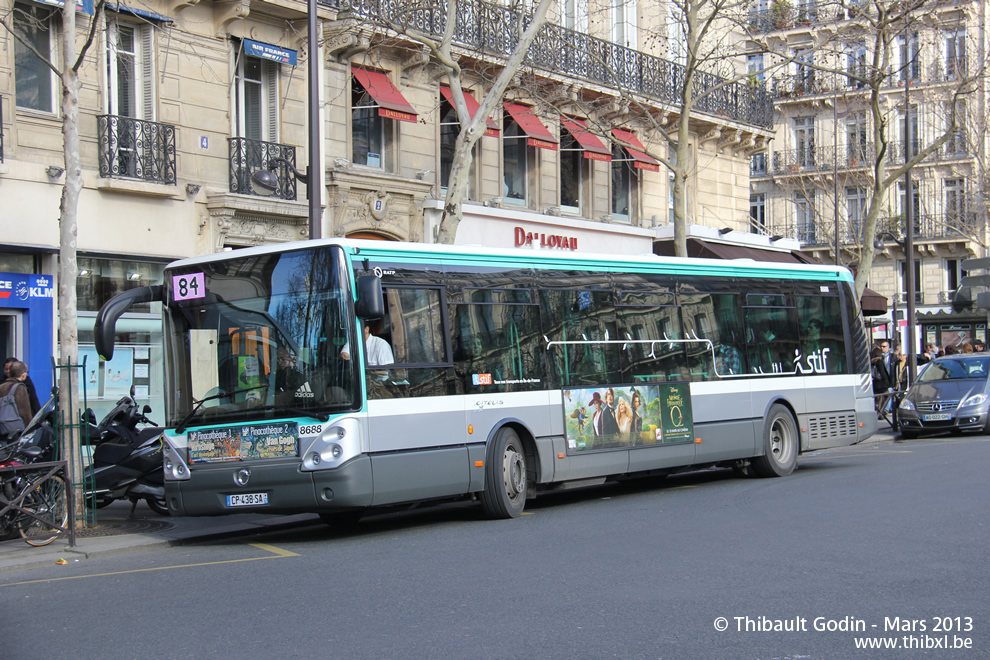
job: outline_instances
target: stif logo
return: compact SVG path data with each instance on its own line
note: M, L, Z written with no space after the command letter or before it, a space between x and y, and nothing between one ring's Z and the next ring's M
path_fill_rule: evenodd
M311 389L310 385L307 380L295 393L293 398L314 398L314 394Z

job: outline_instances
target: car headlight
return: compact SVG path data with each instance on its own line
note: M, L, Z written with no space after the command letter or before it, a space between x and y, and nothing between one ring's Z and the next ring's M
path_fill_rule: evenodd
M905 410L915 410L915 406L911 400L907 398L903 398L899 405L899 408Z
M985 402L988 398L986 394L980 393L981 394L976 394L964 399L960 405L960 407L967 406L974 406L979 405Z

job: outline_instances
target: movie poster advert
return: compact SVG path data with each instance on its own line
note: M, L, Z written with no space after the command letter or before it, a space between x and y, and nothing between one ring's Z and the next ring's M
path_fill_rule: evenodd
M260 425L219 428L188 432L189 459L191 463L290 457L298 456L298 435L296 422L278 422Z
M690 401L690 392L688 383L661 384L646 384L570 389L564 391L565 435L568 453L602 449L626 448L689 441L693 440L693 420Z

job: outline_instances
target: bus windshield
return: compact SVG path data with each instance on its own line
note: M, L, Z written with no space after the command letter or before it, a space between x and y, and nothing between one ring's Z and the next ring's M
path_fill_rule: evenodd
M252 255L177 267L165 272L166 413L170 427L243 422L279 417L319 416L325 413L354 409L360 405L360 392L354 361L340 359L340 349L355 337L349 282L343 251L338 247L328 246L284 252Z

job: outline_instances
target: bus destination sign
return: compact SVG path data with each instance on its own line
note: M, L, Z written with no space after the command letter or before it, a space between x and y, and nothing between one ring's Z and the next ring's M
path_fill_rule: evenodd
M188 432L189 461L193 463L289 457L298 456L298 430L296 422L275 422L271 423L216 428Z

